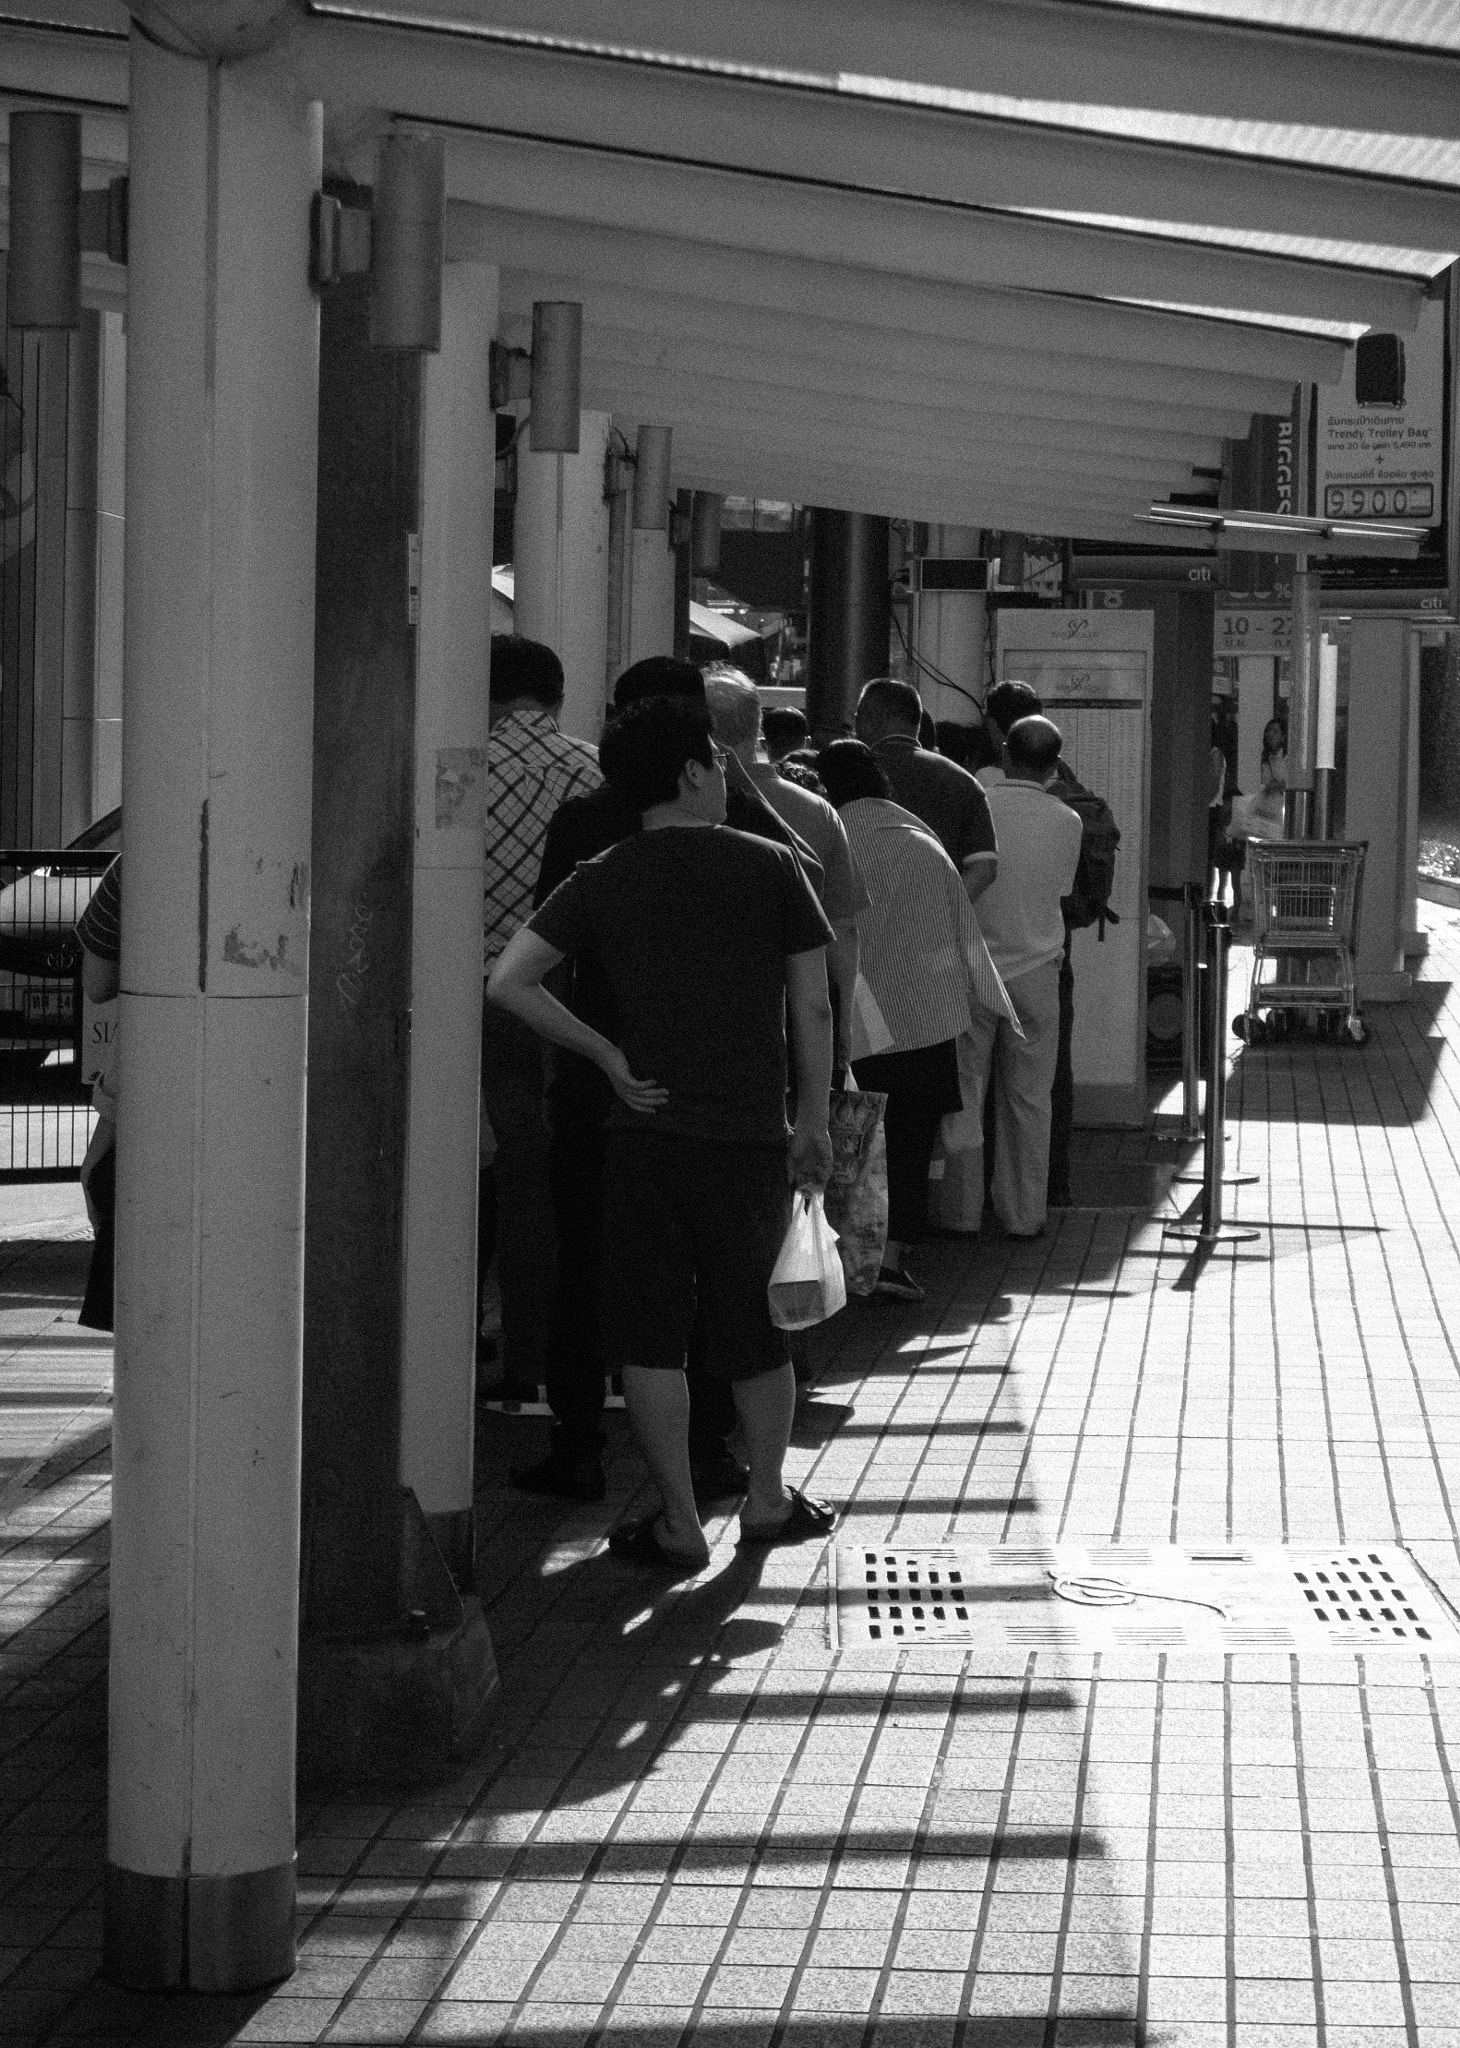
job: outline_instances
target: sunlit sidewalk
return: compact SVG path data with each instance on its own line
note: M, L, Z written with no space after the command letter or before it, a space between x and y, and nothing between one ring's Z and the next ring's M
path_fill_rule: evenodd
M642 2048L1151 2042L1258 2048L1460 2047L1455 1958L1460 1952L1460 1655L1441 1646L1357 1654L1128 1647L1105 1653L924 1641L832 1647L825 1548L738 1554L733 1516L716 1519L710 1570L668 1591L607 1557L601 1538L638 1496L643 1474L617 1417L605 1505L566 1511L509 1492L504 1474L542 1425L487 1415L480 1434L480 1576L503 1671L502 1711L487 1750L458 1782L412 1799L344 1801L304 1813L300 1971L271 1998L143 2000L95 1984L103 1747L104 1351L71 1327L85 1263L59 1208L45 1240L27 1226L0 1248L0 1401L4 1824L0 2036L54 2040L620 2042ZM944 1241L923 1254L930 1298L920 1309L857 1306L817 1339L819 1378L798 1419L793 1476L845 1505L844 1550L1056 1546L1405 1545L1443 1592L1460 1601L1454 1498L1460 1479L1460 1123L1449 977L1460 960L1460 916L1425 906L1432 950L1414 1003L1375 1012L1364 1051L1292 1042L1241 1054L1229 1098L1232 1166L1259 1176L1230 1197L1259 1238L1197 1266L1161 1232L1177 1204L1064 1212L1039 1244ZM1142 1163L1181 1164L1181 1149L1114 1134L1083 1141L1085 1186L1158 1184Z

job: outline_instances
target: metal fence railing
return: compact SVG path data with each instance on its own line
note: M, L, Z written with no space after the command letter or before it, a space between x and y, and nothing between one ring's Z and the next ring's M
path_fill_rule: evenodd
M93 1128L89 1083L109 1020L85 1004L80 981L81 949L74 929L115 850L0 850L0 1181L72 1179L78 1171Z

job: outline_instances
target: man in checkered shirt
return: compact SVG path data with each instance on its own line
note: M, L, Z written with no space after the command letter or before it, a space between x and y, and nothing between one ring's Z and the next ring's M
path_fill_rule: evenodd
M564 798L584 795L603 783L593 749L557 730L565 684L560 658L546 645L512 636L493 635L491 649L488 761L488 813L485 852L484 976L530 913L549 822ZM504 1394L531 1399L544 1377L543 1350L555 1293L554 1226L547 1181L541 1041L506 1011L487 1004L482 1023L482 1091L485 1110L496 1140L497 1245L502 1311L501 1359Z

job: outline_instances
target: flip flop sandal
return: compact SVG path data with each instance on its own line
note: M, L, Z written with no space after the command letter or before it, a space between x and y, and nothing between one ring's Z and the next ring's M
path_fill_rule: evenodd
M740 1536L742 1546L769 1547L825 1538L834 1530L838 1512L831 1504L814 1499L794 1487L788 1487L792 1510L784 1521L766 1528L747 1527L742 1520Z
M611 1532L608 1543L609 1553L619 1560L684 1576L691 1576L705 1569L708 1560L693 1559L666 1549L657 1538L655 1526L663 1511L657 1510L638 1522L623 1524Z

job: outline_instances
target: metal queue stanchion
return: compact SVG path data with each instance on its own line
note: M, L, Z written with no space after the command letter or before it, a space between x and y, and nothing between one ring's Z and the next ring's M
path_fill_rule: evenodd
M1183 933L1182 1109L1180 1128L1155 1134L1158 1143L1193 1143L1202 1136L1200 1101L1200 1062L1201 910L1203 891L1200 884L1188 883L1178 887L1154 886L1147 892L1153 900L1179 902L1183 905Z
M1180 1218L1164 1225L1163 1236L1194 1243L1198 1248L1255 1240L1262 1234L1255 1228L1225 1221L1223 1214L1224 1186L1232 1183L1225 1173L1225 1120L1227 1065L1225 1055L1225 1021L1228 996L1228 957L1231 939L1230 913L1227 904L1212 899L1203 906L1206 934L1206 1007L1209 1025L1209 1059L1204 1111L1202 1191L1193 1216ZM1238 1180L1257 1179L1243 1174Z

